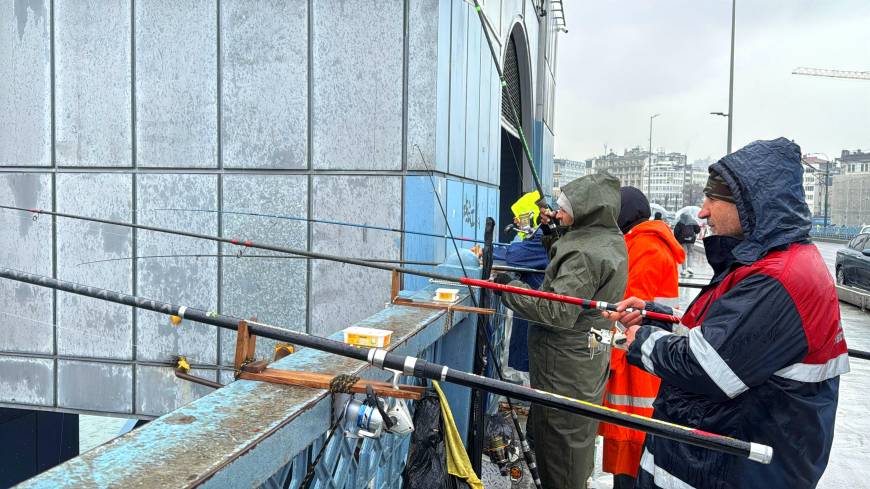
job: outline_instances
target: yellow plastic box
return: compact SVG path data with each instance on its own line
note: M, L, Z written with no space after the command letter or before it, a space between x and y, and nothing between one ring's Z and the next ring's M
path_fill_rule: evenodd
M436 294L433 298L434 301L441 302L456 302L458 299L459 289L443 288L439 288L436 290Z
M353 326L343 330L344 339L344 343L356 346L382 348L388 346L391 340L392 331L365 327Z

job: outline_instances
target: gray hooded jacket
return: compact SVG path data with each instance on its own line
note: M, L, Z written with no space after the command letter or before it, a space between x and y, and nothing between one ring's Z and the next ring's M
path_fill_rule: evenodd
M620 207L619 180L609 174L595 174L575 180L563 187L563 193L570 199L574 220L568 231L549 249L550 261L540 290L570 296L617 303L623 298L627 279L627 254L624 240L617 223ZM536 298L505 293L502 299L507 306L529 320L528 338L531 386L583 400L600 404L608 370L609 354L591 355L588 344L589 328L608 329L612 326L598 311L582 309L578 306ZM528 425L538 457L544 488L582 488L593 469L597 421L533 404ZM522 282L514 281L509 285L526 286Z

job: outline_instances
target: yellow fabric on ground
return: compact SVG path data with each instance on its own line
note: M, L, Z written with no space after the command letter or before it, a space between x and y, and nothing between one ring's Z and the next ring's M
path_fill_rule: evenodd
M437 382L433 381L434 387L438 394L442 415L445 439L447 464L449 474L453 475L466 481L472 489L484 489L483 484L473 470L461 437L456 427L453 416L446 398Z

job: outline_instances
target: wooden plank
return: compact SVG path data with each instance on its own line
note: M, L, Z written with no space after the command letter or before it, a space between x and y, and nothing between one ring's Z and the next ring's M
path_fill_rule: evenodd
M239 322L237 333L237 337L234 361L234 366L236 371L239 371L242 365L246 360L246 356L249 349L248 346L251 336L248 329L248 325L246 321L243 320Z
M394 304L430 309L449 310L457 312L464 312L478 314L490 315L495 313L495 309L490 309L467 306L452 305L422 302L416 302L406 299L398 299L398 298L393 301Z
M242 371L254 373L259 373L265 370L270 362L267 360L259 360L257 361L249 362L241 367Z
M391 290L391 300L395 300L399 295L401 288L401 275L398 271L394 270L392 271Z
M327 374L321 374L309 372L290 371L275 369L266 369L259 373L243 371L238 375L240 379L260 381L288 385L300 386L328 390L334 376ZM427 388L418 386L400 385L398 389L394 389L391 383L364 379L360 379L349 389L355 393L365 393L367 385L371 385L376 394L380 396L416 400L420 400Z
M246 360L249 362L255 360L256 353L255 353L257 337L249 334L249 337L247 345ZM257 320L256 316L252 316L249 320L256 322Z

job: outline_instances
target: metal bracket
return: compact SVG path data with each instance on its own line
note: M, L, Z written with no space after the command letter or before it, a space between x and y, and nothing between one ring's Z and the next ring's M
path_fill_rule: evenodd
M240 321L237 332L236 353L234 365L236 379L252 380L280 384L330 390L336 375L303 371L296 371L268 368L269 360L255 360L256 336L250 333L247 322ZM367 388L371 387L378 396L417 400L421 399L426 389L422 387L406 385L399 385L397 389L392 382L384 382L365 379L356 379L346 390L352 393L365 393Z

